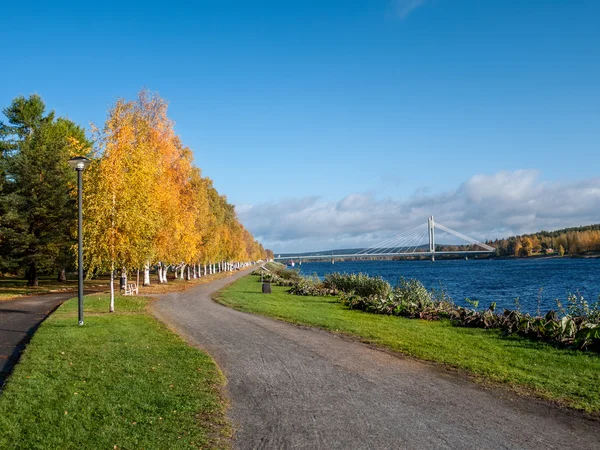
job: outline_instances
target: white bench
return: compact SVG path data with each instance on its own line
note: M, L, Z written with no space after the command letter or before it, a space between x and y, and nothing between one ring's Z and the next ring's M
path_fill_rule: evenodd
M136 294L137 295L139 291L138 287L136 283L128 283L125 287L125 291L124 295L132 295Z

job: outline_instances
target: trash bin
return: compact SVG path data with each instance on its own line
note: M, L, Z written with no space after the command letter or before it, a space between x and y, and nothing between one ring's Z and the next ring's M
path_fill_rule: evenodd
M120 289L123 290L125 289L126 285L126 277L120 277Z
M271 283L269 282L263 282L262 287L262 293L272 293L271 288Z

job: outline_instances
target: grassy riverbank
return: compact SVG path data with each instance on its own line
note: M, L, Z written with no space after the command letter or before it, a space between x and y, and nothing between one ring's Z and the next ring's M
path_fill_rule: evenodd
M86 296L84 328L77 325L76 300L68 301L43 323L32 339L0 397L0 448L56 449L108 448L112 449L139 448L185 448L228 447L231 430L225 417L225 406L218 391L224 380L216 365L206 354L189 346L146 312L147 299L140 297L116 297L117 313L108 314L108 296Z
M520 392L529 393L589 412L600 413L600 358L597 354L555 348L545 343L530 341L517 336L505 337L497 330L489 330L453 327L448 321L426 321L392 316L378 315L349 309L331 297L296 296L286 293L288 288L272 285L273 295L261 294L261 285L255 276L248 276L241 279L219 293L217 300L226 305L240 310L272 317L294 323L319 327L331 331L357 337L363 341L421 359L445 364L473 376L476 380L507 385Z

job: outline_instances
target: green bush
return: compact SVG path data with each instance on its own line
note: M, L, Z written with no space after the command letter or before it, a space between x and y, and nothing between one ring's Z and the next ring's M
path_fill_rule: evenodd
M389 283L380 277L370 277L364 274L350 274L332 273L325 276L321 283L317 278L312 280L304 278L295 270L287 270L284 265L277 264L271 274L263 271L263 279L281 286L290 287L289 292L296 295L309 296L339 295L340 301L350 308L373 313L431 320L450 319L455 326L491 329L499 329L508 335L515 334L534 340L541 340L562 347L600 351L600 298L591 304L578 294L569 294L565 306L557 301L560 316L554 311L548 312L545 316L524 314L518 310L505 310L501 315L495 312L496 304L492 303L486 310L478 310L478 302L466 300L473 308L467 308L455 305L443 292L428 291L419 280L403 278L393 290ZM260 270L253 273L260 276Z
M330 273L325 276L323 282L324 287L337 290L348 294L353 293L361 297L379 296L384 297L391 293L392 289L390 284L381 277L371 277L363 273L353 274Z

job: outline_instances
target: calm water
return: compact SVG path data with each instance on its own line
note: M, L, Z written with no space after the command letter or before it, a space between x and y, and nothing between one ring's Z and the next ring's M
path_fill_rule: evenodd
M581 259L561 258L550 259L483 260L413 261L357 261L337 262L333 265L329 262L305 262L300 266L296 265L303 275L317 274L320 278L331 272L354 273L362 272L374 276L381 276L395 286L401 277L418 279L428 288L443 289L457 304L468 306L464 299L467 298L480 300L479 307L487 307L492 302L496 302L500 311L504 308L514 309L515 305L514 298L519 297L522 311L536 313L538 300L541 294L541 313L556 308L556 299L566 300L568 294L578 292L589 300L595 301L600 293L600 258Z

